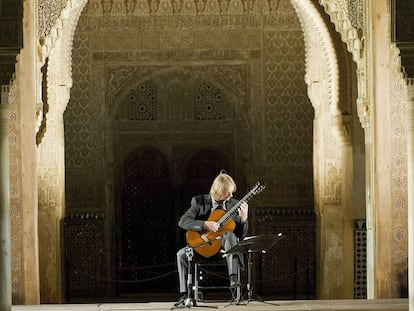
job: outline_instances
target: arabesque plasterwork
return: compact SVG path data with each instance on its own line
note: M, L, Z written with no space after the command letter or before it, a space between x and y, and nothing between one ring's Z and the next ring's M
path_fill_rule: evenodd
M109 86L106 93L98 88L91 91L98 100L106 100L114 95L119 86L111 76L111 69L105 65L104 60L131 62L133 68L119 66L117 70L124 71L127 76L144 70L143 62L148 60L155 61L170 54L178 61L191 57L195 60L214 59L214 54L177 52L176 54L163 51L166 47L177 48L182 44L187 47L204 48L192 35L192 31L202 33L200 29L206 29L205 37L212 45L227 44L222 51L216 51L217 60L235 59L246 68L240 84L233 80L232 92L240 91L246 101L242 101L244 125L261 119L261 111L266 110L268 119L262 133L244 132L246 137L239 137L241 142L247 137L257 139L257 144L238 161L239 168L256 150L259 158L273 165L284 158L273 145L265 140L277 136L277 129L272 122L278 111L272 104L279 91L274 83L264 81L265 93L261 87L260 79L264 76L272 78L272 70L263 71L257 59L264 56L268 69L273 65L272 58L284 49L278 46L277 25L293 25L298 33L302 34L305 53L306 65L303 75L308 90L298 90L307 94L314 109L316 118L320 118L322 143L317 145L318 151L326 151L315 186L320 190L316 195L317 201L332 204L341 204L345 192L341 180L343 169L341 150L350 143L348 120L343 118L339 103L337 61L328 35L310 1L283 0L265 1L219 1L214 0L196 1L84 0L52 1L51 7L47 1L38 1L39 22L38 71L48 57L55 58L50 64L48 79L58 79L53 83L48 83L50 104L55 106L53 110L47 111L38 110L39 126L45 117L50 130L41 143L45 161L39 165L39 199L41 213L55 212L60 218L64 213L64 203L59 201L64 184L56 176L63 164L52 157L61 142L53 142L54 128L61 126L60 122L72 94L79 95L78 99L85 99L88 95L79 84L72 89L74 75L81 78L79 82L87 84L91 82L101 87ZM319 0L320 4L325 8L356 64L358 117L364 129L371 129L372 109L368 91L370 78L367 72L365 37L367 33L363 1L335 1ZM398 75L400 65L397 60L393 69L395 82L392 96L394 100L392 126L393 130L392 145L396 151L392 174L393 186L393 232L396 243L393 249L397 270L404 266L406 255L406 227L400 225L406 214L406 194L403 190L406 182L406 156L404 151L405 133L402 77ZM19 135L18 114L11 100L13 113L16 119L11 120L11 181L12 197L13 297L18 302L23 300L22 293L23 288L22 259L20 222L18 173L21 169L17 161ZM155 53L143 51L128 53L104 53L86 50L87 37L73 39L77 28L84 31L103 28L161 30L157 34L151 31L128 42L121 39L106 40L104 36L97 36L92 41L97 49L101 47L110 48L119 44L125 44L127 48L159 50ZM234 29L241 26L245 28L248 39L242 49L235 49L230 40L220 36L218 28ZM256 42L255 29L264 28L265 43L269 49L265 52L255 49L249 43ZM104 62L96 61L93 69L87 58L78 53L79 63L73 65L72 50L90 53ZM251 94L244 89L247 80L250 90L257 91L258 106L250 106ZM80 170L76 178L89 181L94 171ZM68 160L78 164L90 164L89 159L80 157ZM79 124L81 134L88 134L89 125ZM170 36L177 29L183 30L183 36L179 38ZM217 70L215 74L225 79L235 72L221 73ZM77 135L71 142L94 138ZM95 142L96 151L103 149L103 141ZM91 123L93 127L105 117L101 115ZM319 215L323 214L322 204L315 207ZM290 21L295 13L300 23ZM60 60L56 62L54 51L58 51ZM90 111L86 108L83 112L86 120ZM45 250L48 256L56 249L52 248ZM393 59L398 60L398 51L394 50ZM293 44L302 44L300 36ZM307 153L300 150L299 155L306 157ZM19 100L18 85L14 89ZM328 124L335 126L330 133ZM78 146L79 155L85 152ZM241 34L234 30L234 37ZM136 63L137 56L143 63ZM90 82L88 69L92 71ZM36 98L41 101L40 91ZM81 46L72 46L73 41ZM133 35L134 30L125 32ZM305 168L302 174L309 174ZM328 144L334 141L340 144Z

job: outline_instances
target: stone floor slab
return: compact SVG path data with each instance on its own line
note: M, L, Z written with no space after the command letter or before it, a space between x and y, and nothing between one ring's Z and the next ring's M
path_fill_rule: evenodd
M249 311L268 311L272 310L277 311L351 311L408 311L408 299L386 299L364 300L298 300L268 301L264 302L258 301L245 301L238 304L230 304L226 302L219 302L201 303L190 308L174 309L175 310L215 310L238 311L242 310ZM146 303L119 303L75 304L63 304L59 305L55 304L33 305L17 305L12 307L12 311L135 311L142 311L144 310L153 311L173 310L173 302L148 302Z

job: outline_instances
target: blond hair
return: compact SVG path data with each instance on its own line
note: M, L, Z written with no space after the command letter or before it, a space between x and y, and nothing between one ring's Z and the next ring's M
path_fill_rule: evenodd
M227 190L232 186L233 186L235 192L237 188L236 184L231 176L227 174L224 170L221 170L214 180L210 189L210 194L213 199L216 200L224 194L226 194Z

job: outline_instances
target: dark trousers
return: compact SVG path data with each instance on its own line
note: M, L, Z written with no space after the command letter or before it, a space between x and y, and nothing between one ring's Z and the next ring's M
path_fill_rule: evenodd
M177 267L178 271L180 292L183 293L187 291L187 282L188 266L189 262L185 251L187 247L184 247L177 252ZM242 254L236 253L230 255L226 257L228 272L229 275L236 274L243 259ZM238 239L236 235L232 232L225 232L222 239L222 248L225 252L237 245ZM193 260L197 260L195 255Z

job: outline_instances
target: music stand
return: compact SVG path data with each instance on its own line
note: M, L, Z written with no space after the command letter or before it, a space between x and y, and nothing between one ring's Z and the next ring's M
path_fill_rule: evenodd
M247 273L248 275L246 289L247 287L247 303L256 299L252 299L253 293L253 289L251 285L251 275L252 257L252 253L265 253L284 237L281 232L276 235L271 234L246 237L235 246L229 250L224 253L224 256L235 253L242 253L246 252L248 260ZM258 300L262 302L274 305L279 305L266 302L256 294L259 299Z

